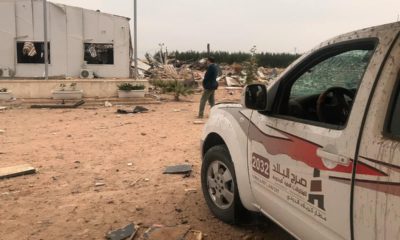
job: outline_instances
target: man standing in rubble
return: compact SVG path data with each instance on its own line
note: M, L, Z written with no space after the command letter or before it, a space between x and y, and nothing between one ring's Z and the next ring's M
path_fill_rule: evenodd
M198 118L203 118L204 116L204 110L207 100L212 108L215 104L215 91L218 87L217 78L219 71L219 67L215 64L215 60L212 56L207 58L207 63L208 67L203 80L202 84L204 89L200 102Z

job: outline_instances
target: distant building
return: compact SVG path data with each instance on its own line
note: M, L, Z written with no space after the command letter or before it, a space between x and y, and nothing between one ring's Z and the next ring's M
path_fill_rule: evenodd
M49 55L50 62L49 67L49 76L72 77L83 77L90 78L94 76L105 78L128 78L130 73L132 47L130 33L129 18L54 3L47 3ZM43 0L0 0L0 77L12 76L25 78L44 77L44 49Z

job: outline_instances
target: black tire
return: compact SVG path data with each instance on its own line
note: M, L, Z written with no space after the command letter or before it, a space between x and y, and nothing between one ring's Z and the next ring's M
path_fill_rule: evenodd
M229 151L225 145L220 145L210 148L205 154L201 169L201 181L203 194L207 204L212 213L218 218L223 221L230 224L235 224L240 222L240 217L243 216L246 211L241 202L238 190L235 172ZM219 185L214 188L209 184L207 179L209 175L209 171L214 172L214 167L218 165L219 172L225 172L227 170L231 173L232 180L225 183L221 180L220 184L217 183L217 177L209 178L216 182L211 185ZM233 201L225 200L221 191L233 193L233 198L229 197L229 199L233 199ZM216 194L212 194L219 191L222 201L216 201ZM220 202L220 207L217 202Z

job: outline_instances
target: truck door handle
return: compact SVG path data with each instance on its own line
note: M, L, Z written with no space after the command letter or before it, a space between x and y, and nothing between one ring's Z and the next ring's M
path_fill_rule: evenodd
M349 166L350 162L350 159L347 157L343 156L333 153L327 151L321 148L320 148L318 149L317 150L317 156L318 156L324 160L327 161L334 162L334 163L346 166Z

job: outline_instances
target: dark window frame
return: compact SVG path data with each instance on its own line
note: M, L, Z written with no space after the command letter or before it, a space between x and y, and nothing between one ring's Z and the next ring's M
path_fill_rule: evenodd
M98 43L88 42L84 42L83 44L84 54L84 58L83 60L89 65L115 65L115 47L114 43ZM107 54L107 61L103 61L107 63L102 63L101 60L105 60L104 58L102 59L97 59L90 56L89 47L92 45L97 45L110 46L112 47L108 49L111 49L112 54L111 59ZM100 62L95 62L95 60L97 60ZM98 54L100 53L95 53Z
M400 69L399 69L397 74L396 81L394 87L394 91L392 91L390 99L387 110L386 116L384 122L384 128L382 134L385 137L393 140L400 141L400 135L393 134L391 131L391 126L396 105L397 102L400 102Z
M346 41L326 46L320 49L308 56L300 62L289 72L284 75L278 87L276 96L270 112L261 112L259 113L277 118L310 125L336 130L343 130L347 127L348 121L343 125L338 125L303 119L280 113L285 99L289 99L290 91L295 81L310 68L318 64L331 57L348 51L357 50L361 50L362 46L367 49L367 48L372 50L372 54L367 65L367 69L373 57L376 53L376 50L379 44L379 38L364 38L366 39L361 39ZM365 70L357 87L357 91L354 98L356 100L359 87L367 71Z
M16 41L16 53L17 57L16 62L18 64L45 64L44 53L44 41ZM33 62L26 61L22 61L24 57L22 52L23 50L23 48L26 42L30 42L34 44L35 46L36 54L39 55L42 53L43 53L43 58L40 57L40 59L43 59L39 62L37 62L31 61ZM47 45L48 45L48 64L51 64L51 45L50 40ZM39 52L37 49L38 49L38 44L42 45L41 47L42 51Z

